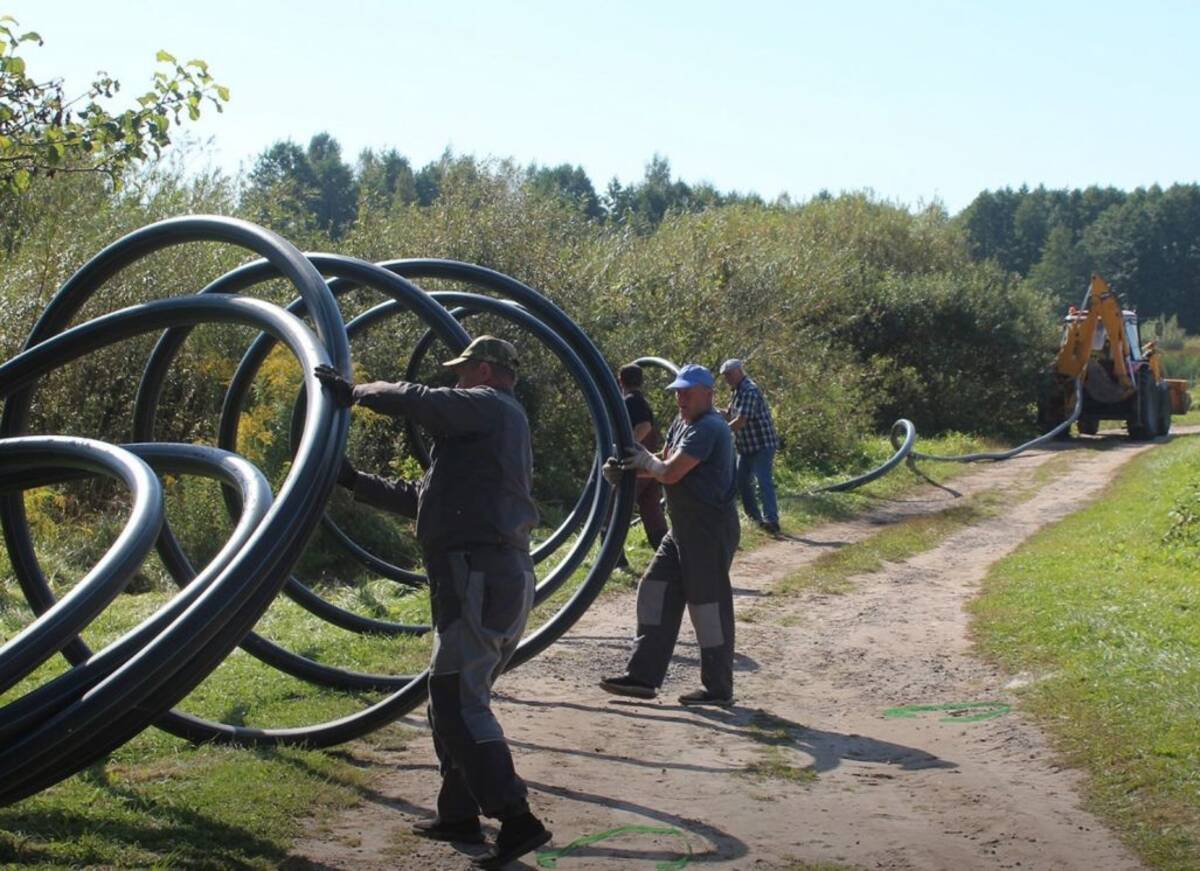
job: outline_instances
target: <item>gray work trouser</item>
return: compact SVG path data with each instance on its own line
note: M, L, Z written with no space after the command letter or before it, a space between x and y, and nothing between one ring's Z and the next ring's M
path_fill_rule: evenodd
M526 786L516 773L502 729L490 709L491 686L507 665L521 638L533 602L535 579L529 553L507 548L487 547L425 555L430 581L435 634L430 670L428 715L443 781L436 806L439 818L453 822L482 814L502 819L528 811Z
M741 534L734 504L716 509L667 494L671 525L639 584L637 599L637 636L626 672L632 677L656 687L662 685L672 655L686 605L700 646L701 678L705 689L718 696L733 695L734 614L729 570Z

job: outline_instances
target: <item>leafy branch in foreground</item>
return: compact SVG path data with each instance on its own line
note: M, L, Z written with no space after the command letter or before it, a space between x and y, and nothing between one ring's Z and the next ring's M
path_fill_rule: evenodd
M214 82L204 61L195 59L182 63L166 51L159 50L155 59L165 67L155 72L151 88L136 99L137 106L113 114L97 101L112 98L121 88L119 81L100 71L85 93L72 98L66 95L62 78L39 81L28 74L26 61L18 53L27 42L42 45L42 38L35 32L19 33L15 18L0 15L0 192L23 193L37 176L51 176L60 172L91 172L107 174L118 188L125 168L169 146L171 125L200 118L201 108L207 101L220 113L229 97L229 89Z

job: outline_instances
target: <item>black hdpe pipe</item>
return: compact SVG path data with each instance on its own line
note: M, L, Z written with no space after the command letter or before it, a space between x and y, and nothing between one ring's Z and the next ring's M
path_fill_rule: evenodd
M620 393L607 362L583 332L560 310L542 295L508 277L480 267L449 261L391 261L381 265L409 279L435 278L450 279L497 292L520 305L535 320L523 321L520 315L512 316L548 343L552 350L563 345L545 337L554 332L581 364L588 378L582 382L586 393L596 393L585 401L605 410L599 419L597 441L616 439L608 444L619 452L633 443L632 432ZM290 728L257 728L214 723L190 717L183 735L194 741L218 741L257 746L294 745L321 747L337 745L372 732L416 708L426 697L426 672L388 697L365 709L336 721ZM598 594L623 548L625 532L632 513L633 473L623 479L615 494L614 523L608 528L595 561L578 588L561 609L518 647L509 669L529 660L554 642L575 623ZM593 539L609 508L611 491L606 483L597 487L594 505L579 539ZM506 304L453 294L443 296L447 306L463 302L481 309ZM389 302L360 315L363 330L395 310ZM571 367L570 356L558 358ZM506 311L497 307L494 312L503 316ZM587 549L578 549L581 561ZM570 573L562 573L559 586Z
M48 718L79 698L171 624L199 596L253 534L271 504L272 494L265 477L244 458L207 446L167 443L122 445L122 449L146 461L158 473L209 477L236 488L241 498L243 507L229 538L209 562L178 595L132 630L86 660L0 709L0 747L4 745L35 724ZM179 547L170 529L169 522L164 521L158 544L160 555ZM41 479L25 477L15 489L26 489L64 480L62 476L45 475ZM6 489L4 480L0 478L0 489Z
M16 801L79 771L141 731L186 695L232 651L273 600L314 529L333 485L350 417L324 394L311 371L315 365L332 364L349 377L349 350L340 314L320 275L297 249L275 234L240 220L215 217L191 217L164 221L127 235L98 254L64 284L34 327L23 352L0 367L0 390L7 398L0 424L0 439L24 435L36 382L45 372L115 340L174 325L215 321L250 325L279 334L300 360L309 390L317 397L309 407L296 459L274 502L251 536L196 601L130 659L78 699L5 743L0 753L0 804ZM247 248L272 261L309 302L318 335L276 307L256 300L183 298L145 304L108 315L63 332L75 314L111 276L150 253L187 241L219 241ZM32 608L40 614L53 607L54 600L35 556L21 494L0 495L0 517L13 569ZM88 660L90 652L77 637L61 649L73 665Z
M331 406L310 373L315 365L331 362L350 375L348 341L335 300L310 262L273 233L233 219L192 217L153 224L109 246L65 283L31 333L24 353L0 367L1 395L8 396L0 434L20 434L27 423L33 389L43 374L95 349L152 330L167 329L139 390L135 420L138 437L150 438L166 368L192 325L215 322L249 325L264 330L263 345L282 338L301 362L307 390L315 392L318 401L297 411L303 422L292 466L273 506L265 479L249 464L224 450L183 445L136 444L124 446L162 472L204 474L223 482L236 527L224 549L196 573L164 521L157 540L161 557L183 589L168 605L96 655L64 629L53 640L75 667L0 709L0 804L19 800L91 764L157 719L164 728L196 740L224 739L245 743L330 745L361 735L414 708L425 696L424 675L388 679L407 682L397 693L357 715L317 726L278 730L226 726L168 710L209 674L247 634L289 578L289 572L321 514L345 443L348 415ZM557 307L528 287L490 270L446 261L403 261L389 264L391 275L360 261L315 254L318 266L350 273L332 284L408 286L397 302L416 311L453 351L468 339L452 316L399 274L450 279L504 294L520 304L498 303L523 314L510 317L547 343L581 388L596 427L597 458L632 444L632 435L614 378L593 344ZM263 254L268 260L234 272L268 271L271 278L282 274L302 291L297 311L314 311L318 335L334 350L329 354L298 320L265 303L228 294L241 276L204 295L134 306L63 332L76 312L107 279L147 254L183 241L229 242ZM93 457L76 469L63 469L72 463L29 463L0 475L0 517L18 578L37 614L56 606L33 552L20 490L97 471ZM565 606L523 644L510 667L534 656L570 628L598 593L622 550L624 524L611 525L589 572ZM556 569L559 586L584 559L610 505L612 490L599 480L587 484L579 502L593 510L551 538L566 539L582 524L581 542ZM632 473L615 490L615 519L627 522L632 510ZM222 422L229 445L236 444L236 415L229 390ZM493 310L496 299L460 297L478 310ZM143 541L154 537L141 522L131 524ZM559 543L542 543L547 555Z
M367 263L334 255L310 254L309 258L323 274L337 276L330 289L336 297L362 284L389 294L393 299L355 319L346 328L351 336L377 322L381 317L406 310L417 312L430 328L426 336L443 340L456 353L469 338L439 304L405 279ZM414 676L367 674L317 663L251 633L241 646L261 661L300 679L334 688L390 691L407 686ZM598 444L612 444L612 428L590 373L558 335L517 306L490 297L451 295L449 304L470 299L480 308L494 311L533 332L564 363L579 386L592 415ZM140 389L135 416L135 438L153 438L155 410L168 367L188 334L179 328L165 333L153 353ZM236 444L238 419L256 373L275 343L271 336L259 336L244 355L226 395L221 424L220 444L228 449ZM284 589L317 616L350 631L396 634L421 634L430 628L424 625L413 626L359 617L327 603L293 578ZM540 602L556 590L584 560L603 518L594 502L591 522L562 563L539 585L535 600ZM259 262L239 268L206 287L202 293L219 294L241 291L277 275L269 263ZM538 549L545 555L573 532L579 521L563 525L555 534L556 541L545 543ZM295 314L303 314L303 299L288 307ZM344 542L354 555L359 546L346 536ZM584 493L602 497L595 485ZM341 533L329 522L326 529ZM378 568L376 563L367 562L368 568ZM184 573L172 571L177 579Z
M67 645L116 598L142 563L157 539L163 523L163 501L160 481L143 461L129 452L98 441L60 436L29 436L0 440L0 466L6 473L35 471L42 468L71 469L120 479L132 495L132 505L125 527L104 555L67 595L42 611L34 621L0 646L0 694L4 693ZM0 490L9 490L0 477Z
M0 753L0 802L15 800L73 773L134 735L197 685L232 649L274 597L287 573L269 571L282 560L285 568L295 560L316 523L320 504L312 495L332 488L332 457L326 460L318 450L345 440L345 428L335 428L340 414L325 397L312 405L297 462L280 491L279 498L249 539L203 594L191 606L131 659L73 704L6 745ZM113 341L182 322L232 322L279 331L307 368L329 361L322 346L302 323L273 306L255 299L188 297L155 302L114 313L48 339L0 368L0 383L24 384L27 372L57 366ZM315 377L309 385L320 392Z

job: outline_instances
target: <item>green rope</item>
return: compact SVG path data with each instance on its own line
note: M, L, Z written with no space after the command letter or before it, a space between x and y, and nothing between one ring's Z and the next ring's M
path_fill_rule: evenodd
M537 863L540 868L554 869L558 860L571 851L600 841L628 833L675 835L683 839L688 854L675 860L660 862L655 866L658 871L675 871L683 868L691 861L692 855L691 846L678 828L635 825L627 825L599 833L580 837L561 848L537 853Z

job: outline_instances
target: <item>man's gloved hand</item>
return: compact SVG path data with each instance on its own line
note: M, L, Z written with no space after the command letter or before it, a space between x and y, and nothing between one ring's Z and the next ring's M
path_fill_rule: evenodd
M328 364L320 364L314 368L314 374L322 384L330 393L336 404L340 407L349 407L353 405L353 385L341 375L338 371Z
M615 457L609 457L603 465L601 471L604 478L611 486L616 487L618 486L625 471L622 467L621 462Z
M340 466L336 481L339 485L348 489L353 489L357 479L358 473L348 459L342 457Z
M625 448L626 457L621 463L621 467L626 470L633 469L644 471L656 478L660 478L666 471L666 463L656 457L643 446L637 445Z

